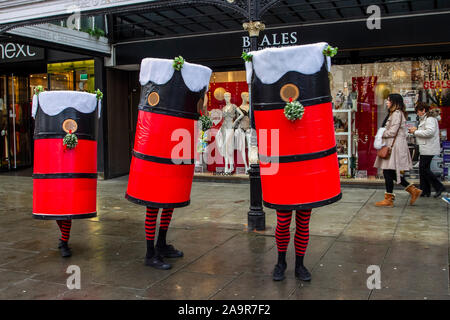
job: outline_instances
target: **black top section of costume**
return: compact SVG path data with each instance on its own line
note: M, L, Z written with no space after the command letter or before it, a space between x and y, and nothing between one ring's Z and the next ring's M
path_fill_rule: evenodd
M63 129L63 124L65 120L70 119L74 120L77 124L77 129L74 133L78 139L95 140L97 136L98 106L92 113L82 113L71 107L65 109L57 115L51 116L42 111L41 107L38 105L35 121L34 139L42 139L63 138L68 134Z
M263 84L257 76L255 72L253 72L252 86L252 93L253 105L255 110L266 110L283 109L287 103L281 98L280 92L282 87L287 84L294 84L299 90L299 97L296 99L304 106L309 106L333 101L332 100L330 90L329 79L326 58L320 70L316 74L307 75L294 71L290 71L285 74L277 81L271 84Z
M142 87L141 93L141 97L139 105L139 110L147 111L179 117L193 119L197 120L199 117L198 105L201 99L203 106L203 99L206 88L198 92L193 92L186 86L180 71L175 71L173 76L166 84L159 85L151 81ZM159 100L158 104L151 106L148 102L148 97L152 92L156 92L159 96Z

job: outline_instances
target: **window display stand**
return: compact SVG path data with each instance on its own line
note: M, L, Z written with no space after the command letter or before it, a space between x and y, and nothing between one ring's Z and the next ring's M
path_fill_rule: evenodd
M351 163L353 146L352 143L352 109L343 109L341 110L333 110L333 114L335 121L335 131L336 141L340 171L340 176L350 178L352 177Z

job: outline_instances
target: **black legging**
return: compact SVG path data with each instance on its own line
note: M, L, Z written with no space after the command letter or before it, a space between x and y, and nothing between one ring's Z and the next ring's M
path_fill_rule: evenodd
M419 169L420 179L420 186L424 194L431 194L431 184L436 191L443 189L443 185L433 173L430 168L433 157L432 155L420 155Z
M393 193L394 187L394 183L397 179L396 171L394 170L389 169L385 169L383 170L384 180L385 178L386 192L389 193ZM400 184L406 188L410 185L408 181L403 177L405 176L401 176L401 180Z

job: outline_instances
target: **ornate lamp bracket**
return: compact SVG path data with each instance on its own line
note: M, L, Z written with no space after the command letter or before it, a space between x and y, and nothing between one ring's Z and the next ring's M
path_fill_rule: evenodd
M251 22L247 22L243 23L243 26L244 30L249 32L249 36L252 37L257 37L259 36L259 32L264 30L265 28L265 24L260 21L249 21Z

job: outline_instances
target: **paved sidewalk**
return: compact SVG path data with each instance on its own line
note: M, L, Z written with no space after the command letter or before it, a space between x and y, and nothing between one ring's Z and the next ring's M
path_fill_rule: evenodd
M70 243L74 255L67 259L61 258L57 246L59 232L55 221L32 220L32 178L16 176L0 176L0 299L420 299L449 299L449 209L443 201L432 198L420 198L414 206L407 205L409 200L406 192L397 190L396 208L375 208L373 203L382 199L384 191L379 189L343 188L343 199L335 204L314 210L311 220L311 237L305 261L312 274L312 282L306 283L295 279L293 237L289 246L287 277L283 282L272 282L271 273L277 257L274 235L276 218L274 210L266 209L267 231L259 233L247 233L246 228L249 200L249 184L194 182L190 206L175 210L168 236L169 242L186 253L182 259L167 259L174 265L170 271L160 271L144 266L145 245L144 226L145 208L131 203L124 199L127 177L98 182L98 218L74 221ZM70 264L81 267L81 290L69 290L65 284L69 275L65 272ZM367 289L367 268L371 265L381 266L381 289Z

